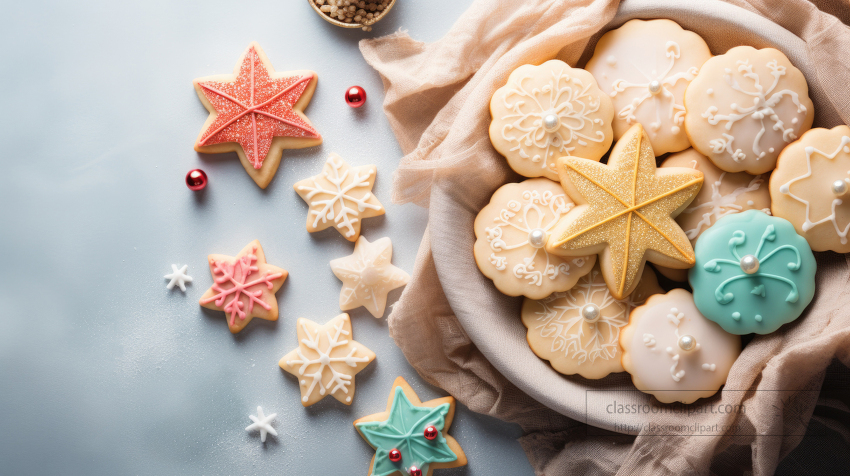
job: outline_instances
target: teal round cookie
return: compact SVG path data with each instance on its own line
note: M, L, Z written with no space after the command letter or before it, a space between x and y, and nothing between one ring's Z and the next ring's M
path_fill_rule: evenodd
M694 302L704 316L717 323L727 332L740 335L751 333L768 334L799 317L814 297L816 262L807 241L797 234L792 224L784 219L768 215L758 210L750 210L746 212L724 216L700 235L695 247L696 264L689 272L689 280L694 292Z

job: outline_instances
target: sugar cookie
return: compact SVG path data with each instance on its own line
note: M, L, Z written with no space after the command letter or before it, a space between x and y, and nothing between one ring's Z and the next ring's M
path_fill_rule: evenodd
M735 173L724 172L718 168L706 157L693 149L670 155L659 167L691 167L704 173L704 184L693 201L675 220L679 224L693 245L704 230L711 226L721 217L751 209L757 209L770 214L771 199L765 175L753 176L743 172ZM670 279L682 282L687 281L687 270L667 268L656 266L659 272Z
M603 276L615 299L621 299L630 294L636 285L647 260L667 267L686 268L694 263L693 247L674 219L695 197L703 182L702 172L689 168L669 168L656 169L655 156L648 138L640 123L635 125L614 145L607 165L583 159L567 157L559 159L558 166L562 185L568 196L578 205L561 218L550 234L545 250L554 254L568 256L598 253Z
M652 269L646 266L638 285L630 295L621 300L614 299L604 281L597 264L590 273L580 278L574 287L567 291L554 293L540 300L524 299L521 315L523 323L528 329L527 339L532 351L539 357L550 362L555 371L568 375L578 374L589 379L600 379L611 373L624 371L620 362L621 352L619 341L620 329L628 323L630 310L641 304L651 295L663 292Z
M432 476L434 469L459 467L467 464L467 458L457 441L447 433L452 423L455 411L455 399L450 396L422 402L410 386L401 376L395 380L388 401L386 411L361 418L353 423L359 433L375 450L375 454L370 464L369 476L407 475Z
M480 211L475 221L474 230L477 239L473 250L476 263L484 275L493 280L495 285L502 293L512 296L524 295L533 299L540 299L554 292L569 290L580 277L590 272L596 260L596 255L564 258L547 252L544 247L549 233L560 217L567 213L574 205L559 185L545 178L536 178L502 186L493 195L489 204Z
M491 141L495 149L507 159L508 163L517 173L529 177L543 176L557 181L556 160L562 156L575 156L598 161L609 149L613 140L611 123L613 115L613 107L609 98L600 91L592 75L585 70L574 68L559 60L550 60L538 66L530 65L521 66L512 72L506 84L495 92L490 103L492 120L489 131Z
M339 303L341 310L346 311L363 306L376 318L382 317L386 307L387 295L390 291L405 285L409 282L410 276L404 271L391 264L392 252L392 244L390 239L386 237L371 243L364 237L360 236L355 244L354 252L348 256L330 261L332 272L344 283L340 294Z
M813 105L808 96L808 86L804 76L781 51L770 48L757 50L747 45L730 49L727 53L708 60L688 88L685 95L685 129L694 148L711 159L719 168L728 172L745 171L755 176L772 170L782 149L811 127L814 115Z
M674 21L663 19L645 21L636 19L629 21L619 28L608 32L601 37L586 68L596 79L602 91L611 96L615 112L613 128L614 138L618 139L635 123L641 123L646 130L656 155L683 150L690 146L683 127L685 112L683 98L689 82L695 78L700 67L712 56L706 42L697 34L683 29Z
M265 188L273 177L280 163L283 149L295 149L319 145L323 140L303 111L310 101L317 83L317 74L311 71L276 72L263 51L256 42L252 42L238 62L233 75L219 75L196 79L193 83L200 100L210 113L195 144L195 151L206 153L221 153L235 151L248 174L261 188Z
M727 333L716 324L705 318L698 310L690 293L681 289L675 289L667 293L651 296L644 305L638 307L632 311L629 324L623 328L620 337L623 352L622 363L625 370L631 375L634 385L641 391L653 395L662 403L682 402L686 404L714 395L725 382L731 368L741 351L741 340L739 336Z
M278 320L278 305L275 294L288 276L288 271L267 263L259 241L254 240L234 257L215 254L207 256L214 283L199 300L201 306L209 309L226 312L229 330L235 334L242 330L254 317L274 321Z
M376 358L372 351L353 339L349 314L340 314L324 325L320 325L307 319L299 318L297 324L298 347L280 359L279 366L285 371L295 376L299 383L302 405L306 407L318 402L328 395L347 405L351 404L355 390L354 376Z
M849 253L848 232L850 228L850 133L850 127L842 125L829 130L818 128L806 132L801 138L784 149L780 156L770 182L772 209L775 215L789 220L794 226L798 234L804 237L814 251L832 250L841 253Z
M696 263L689 273L689 280L694 292L694 302L704 316L716 322L728 332L735 334L768 334L799 317L814 297L816 264L813 254L805 239L796 233L792 224L782 218L770 216L758 210L748 211L724 217L703 233L696 245Z
M321 174L299 181L294 185L294 189L309 206L306 227L309 232L317 232L333 226L349 241L354 242L359 237L362 219L383 215L386 211L371 191L375 182L377 168L373 165L369 165L351 168L338 154L330 153Z

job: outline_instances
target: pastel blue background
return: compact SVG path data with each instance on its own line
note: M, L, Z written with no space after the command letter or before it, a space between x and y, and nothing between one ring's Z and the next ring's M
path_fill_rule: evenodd
M362 234L372 240L388 235L394 242L394 263L411 273L428 212L413 205L397 206L390 202L391 175L402 155L381 110L381 78L363 62L356 41L406 28L414 38L430 42L441 37L470 2L449 0L403 1L370 33L334 27L316 16L305 0L88 2L14 2L3 5L4 26L0 31L0 139L2 145L0 263L0 474L250 474L365 475L373 452L352 427L353 419L383 410L394 378L404 375L424 400L446 393L421 381L389 336L385 319L375 320L362 308L351 313L355 339L375 351L378 359L357 376L357 394L350 408L329 397L308 409L301 407L296 379L277 368L279 358L296 346L295 321L302 316L322 323L337 315L340 283L329 270L328 260L350 254L354 246L332 229L312 235L305 231L307 205L292 191L293 182L318 173L328 153L335 150L353 165L378 164L376 195L387 208L387 216L365 220ZM280 169L266 191L258 189L233 154L199 155L191 147L207 115L192 87L192 78L230 72L251 40L259 41L277 70L313 69L320 79L307 113L326 140L321 147L285 152ZM211 283L206 254L235 254L254 238L260 239L270 263L286 268L291 274L278 295L282 316L276 324L255 320L237 337L228 331L223 314L201 310L196 301ZM440 471L439 475L529 475L533 473L517 441L519 428L459 407L451 431L468 454L469 467ZM258 433L244 432L258 405L277 414L278 437L261 444ZM184 293L164 289L171 264L187 265L195 280ZM210 176L206 192L193 194L182 182L187 171L198 166ZM362 110L351 110L342 99L346 87L361 84L370 97Z

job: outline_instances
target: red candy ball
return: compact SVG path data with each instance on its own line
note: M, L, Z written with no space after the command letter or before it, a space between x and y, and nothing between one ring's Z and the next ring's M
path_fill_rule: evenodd
M402 456L399 450L394 448L389 452L388 456L390 461L393 462L399 462L402 458Z
M194 191L198 191L203 189L207 184L207 176L203 170L199 169L195 169L188 172L185 179L187 185L190 190Z
M358 86L353 86L348 88L345 94L345 99L348 105L353 108L358 108L362 106L365 102L367 96L365 91L362 87Z
M424 437L428 440L433 440L437 437L438 433L438 431L435 426L431 425L428 425L424 430Z
M411 476L422 476L422 472L421 469L420 469L415 466L411 466L408 471L410 475Z

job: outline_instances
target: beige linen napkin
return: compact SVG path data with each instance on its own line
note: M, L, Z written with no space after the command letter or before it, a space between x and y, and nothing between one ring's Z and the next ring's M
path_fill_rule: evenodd
M585 64L600 34L633 18L669 17L704 36L716 55L737 44L780 47L807 75L816 107L815 126L828 127L850 120L850 99L844 90L850 81L850 29L827 12L849 17L847 1L761 0L728 0L748 12L717 1L625 0L618 8L618 1L477 0L443 39L427 45L402 33L360 42L364 58L381 74L385 89L385 111L405 156L394 176L393 199L396 203L412 202L429 207L429 225L419 249L413 277L389 317L390 333L415 369L428 381L445 389L473 410L520 424L526 432L521 442L536 473L550 475L580 472L635 474L724 474L752 470L757 474L771 474L779 461L799 443L815 407L826 368L834 357L850 366L850 263L846 256L828 253L818 255L818 292L805 316L773 334L752 339L733 368L723 393L692 405L700 409L719 404L744 405L747 413L704 413L685 417L687 422L719 428L696 436L657 429L684 421L679 414L656 414L646 417L657 426L642 429L638 438L593 428L577 420L583 409L585 389L604 389L609 397L648 403L653 409L664 406L644 395L634 396L627 376L609 377L598 382L557 375L540 360L523 361L516 348L519 299L503 296L479 273L471 258L472 220L496 188L506 182L519 180L488 142L489 98L515 67L556 57L576 66ZM505 350L488 344L486 358L470 336L483 343L480 322L486 322L492 337L505 338ZM534 385L536 373L560 385ZM594 423L611 429L616 422L616 415L605 421ZM846 403L832 402L847 412ZM527 372L535 378L520 379Z

